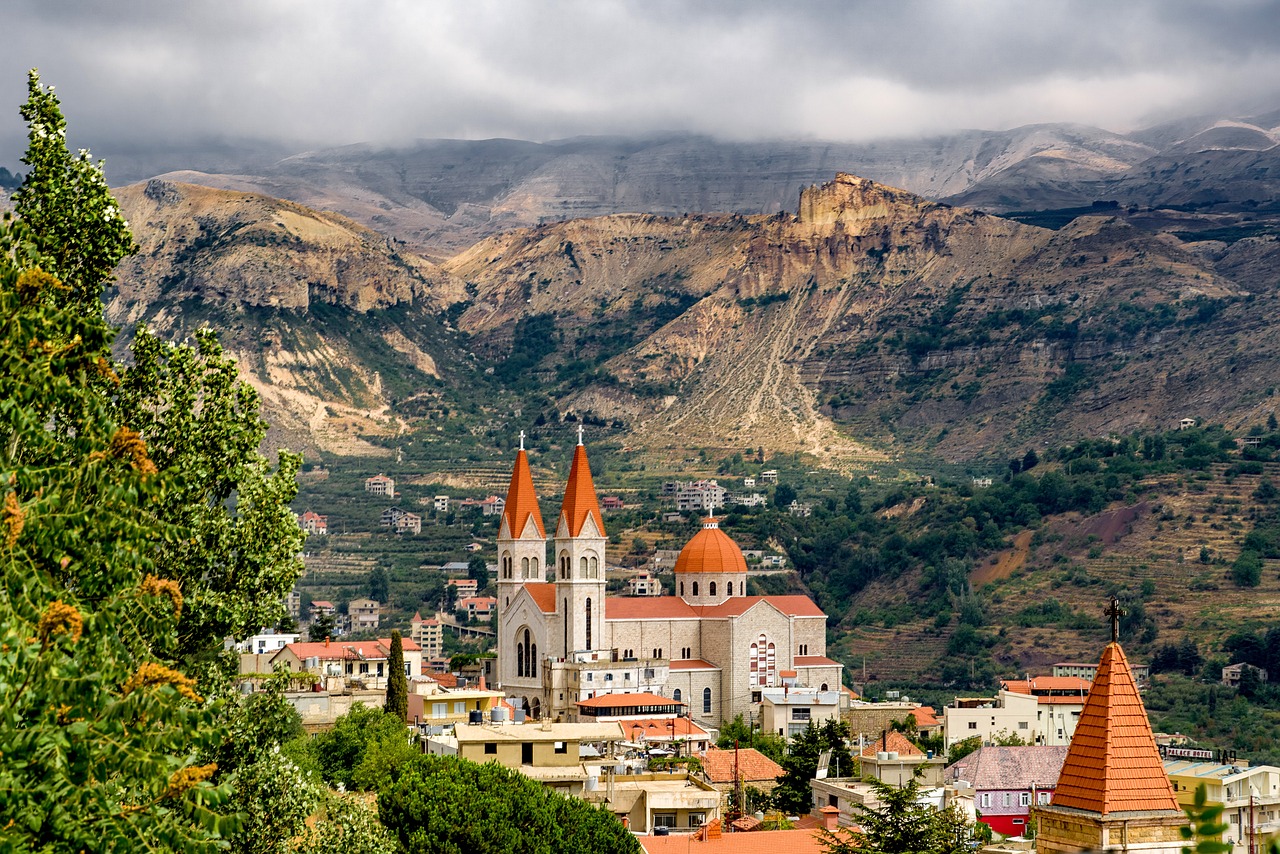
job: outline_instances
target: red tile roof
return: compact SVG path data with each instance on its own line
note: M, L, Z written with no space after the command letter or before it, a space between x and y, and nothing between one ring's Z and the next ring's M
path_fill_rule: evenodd
M570 536L576 537L580 535L587 518L592 518L600 536L604 536L605 530L584 446L580 444L575 447L574 455L561 508L560 520L566 522Z
M1087 695L1090 690L1092 684L1091 680L1075 677L1038 676L1023 680L1005 680L1000 683L1003 688L1014 693L1039 695L1044 692L1075 692L1081 696Z
M554 613L556 609L555 584L550 582L533 582L523 585L539 609L545 613Z
M1163 765L1148 719L1126 658L1119 644L1112 641L1104 650L1091 691L1080 715L1052 801L1052 805L1074 808L1102 815L1128 811L1180 811Z
M941 722L937 717L933 708L929 706L921 706L911 711L912 716L915 717L918 728L941 726Z
M754 748L740 748L738 752L738 767L744 782L772 782L784 773L784 769L771 759ZM703 767L710 780L716 784L730 784L734 782L734 749L709 748L702 756Z
M693 606L676 596L642 597L607 597L606 602L606 620L723 618L733 616L740 616L757 605L766 603L787 616L819 617L826 616L811 599L805 596L797 595L782 596L735 596L716 606ZM823 659L824 664L836 664L828 659ZM821 659L820 655L806 658Z
M529 519L534 519L537 537L546 538L526 452L522 449L518 451L506 499L503 516L512 537L521 537Z
M386 659L390 654L391 638L384 639L360 641L348 641L334 640L329 643L319 642L300 642L286 645L281 651L288 650L298 658L302 660L313 657L323 660L340 660L350 658L371 660ZM402 637L402 650L406 652L421 651L421 647L411 639Z
M837 662L824 656L796 656L794 662L796 667L842 666Z
M678 575L689 573L739 573L745 576L747 572L745 559L739 547L719 526L714 517L703 520L703 527L688 542L680 552L673 570Z
M865 746L860 755L864 757L874 757L879 752L883 751L896 752L900 757L915 756L921 756L925 754L905 736L896 730L885 731L871 743Z
M641 836L637 837L646 854L741 854L778 854L779 850L790 854L823 854L825 850L819 831L810 829L784 830L726 834L717 839L691 841L681 834L666 836Z
M709 735L707 731L687 717L657 718L631 719L622 722L624 732L630 737L635 735L636 727L640 729L640 734L649 739L670 739L673 733L675 738L687 738L692 737L705 740Z
M679 670L694 670L705 669L718 670L718 667L702 659L683 659L670 661L670 669L674 671Z
M621 708L643 706L680 706L687 705L679 701L646 692L636 693L617 693L600 695L577 703L578 706L590 708Z
M698 612L681 598L669 596L649 597L626 597L610 596L605 599L605 620L672 619L694 619L699 616Z

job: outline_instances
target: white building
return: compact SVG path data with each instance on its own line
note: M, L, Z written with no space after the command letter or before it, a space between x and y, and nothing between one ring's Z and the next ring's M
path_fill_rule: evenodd
M380 473L365 480L365 491L370 494L388 497L395 497L395 483L393 479Z

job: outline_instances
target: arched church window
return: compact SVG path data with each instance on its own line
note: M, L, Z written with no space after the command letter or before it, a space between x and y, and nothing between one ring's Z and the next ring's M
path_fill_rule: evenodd
M716 588L717 590L716 582L712 581L713 582L709 582L709 595L715 598L716 594Z
M699 594L699 583L696 581L692 583L692 595L696 598Z
M590 572L589 577L595 579L599 577L598 570L598 559L593 556L589 558Z
M682 598L685 594L685 592L684 581L680 582L680 595Z
M502 567L503 577L509 579L512 577L512 559L509 552L504 552L502 558Z
M828 683L822 683L819 691L826 692L829 690L828 687Z
M585 557L580 557L580 578L588 578L588 559Z
M561 580L566 580L569 578L570 564L570 559L567 552L561 551L559 558L559 571Z
M539 574L539 559L535 556L532 560L532 566L531 564L532 572L532 577L536 578Z
M523 643L517 643L516 654L517 652L517 676L522 678L525 674L525 648Z
M710 714L712 707L712 692L710 687L703 689L703 714Z
M538 668L537 647L535 642L530 648L530 669L529 676L534 677L538 676Z
M586 623L585 625L586 647L587 651L592 649L592 601L589 596L585 601L585 613Z
M673 700L678 703L682 700L682 691L678 688L673 691Z
M522 578L527 579L530 577L530 559L526 557L522 559Z

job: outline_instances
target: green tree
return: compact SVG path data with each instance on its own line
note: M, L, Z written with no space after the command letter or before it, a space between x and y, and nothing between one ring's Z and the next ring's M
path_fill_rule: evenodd
M335 620L332 615L316 612L312 617L308 630L308 637L311 642L321 642L332 639L334 635Z
M33 72L23 113L31 127L30 173L19 194L17 222L6 216L0 229L0 647L0 849L23 851L215 850L235 831L237 822L220 814L231 792L227 781L213 782L216 765L198 759L218 746L226 729L219 703L204 701L191 677L176 666L185 609L181 587L155 560L160 550L180 542L187 533L156 518L152 510L180 487L172 474L158 470L151 447L132 426L120 423L109 398L119 378L106 356L115 334L104 323L98 296L114 264L132 245L100 173L87 159L66 156L63 120L56 100Z
M377 790L388 781L398 765L414 754L404 720L379 709L356 703L348 714L338 718L333 729L318 735L311 743L312 752L320 767L324 781L331 786L340 785L349 790Z
M836 776L838 767L840 776L849 776L856 773L856 767L847 747L848 725L841 721L828 720L820 727L810 724L805 730L793 737L787 754L780 763L784 770L774 791L774 800L778 807L789 814L806 814L812 802L810 782L816 775L822 752L831 751L829 762L832 776Z
M935 811L930 805L920 803L920 785L918 775L899 788L874 779L869 781L874 793L876 806L854 805L861 831L843 828L836 831L820 831L821 843L828 854L947 854L970 850L969 844L973 837L973 827L957 809Z
M797 499L797 494L795 489L787 484L778 484L775 489L773 502L775 507L781 509L789 507L791 503Z
M389 580L387 572L384 567L377 567L370 572L368 579L368 589L370 598L380 603L387 603L390 597L389 590Z
M408 710L408 688L401 636L399 631L392 631L391 636L391 647L389 655L386 692L385 711L392 716L402 721L407 720Z
M133 239L103 176L100 163L95 165L86 149L73 156L66 145L66 122L52 87L44 89L34 68L28 75L28 98L19 111L28 125L28 148L22 160L30 168L22 184L14 194L14 208L38 251L42 268L63 283L56 294L46 292L46 297L55 298L71 312L90 319L102 316L101 295L118 261L135 250Z
M1261 557L1255 552L1246 550L1241 552L1232 565L1232 579L1238 587L1257 587L1261 582L1262 569L1263 567Z
M296 850L305 854L396 854L395 840L378 821L376 813L365 805L355 796L343 796L328 794L324 800L323 807L314 826L309 829L297 845Z
M531 779L493 763L481 765L457 758L417 755L400 768L378 799L379 817L405 854L447 854L454 852L485 854L516 851L538 854L585 854L589 852L639 854L641 845L608 809L595 807L580 799L555 794Z
M486 587L489 583L490 578L486 561L483 557L476 555L471 558L468 562L468 577L476 581L478 590Z

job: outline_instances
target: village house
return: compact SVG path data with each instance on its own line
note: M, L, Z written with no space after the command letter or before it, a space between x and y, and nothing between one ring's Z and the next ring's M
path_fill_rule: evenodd
M1259 681L1264 683L1268 681L1268 671L1264 668L1245 663L1235 663L1222 668L1221 675L1221 681L1224 686L1238 688L1245 668L1251 670L1257 677Z
M374 600L366 598L351 600L348 605L348 615L350 619L350 626L352 631L369 631L378 629L380 619L380 603Z
M945 780L948 785L960 786L972 792L981 820L998 833L1008 836L1024 836L1032 808L1050 804L1068 749L1066 745L1036 745L1032 746L983 746L945 769Z
M365 491L369 494L393 498L395 497L395 483L393 479L380 473L365 480Z
M899 788L918 777L921 786L932 787L942 785L946 760L946 755L933 756L932 751L926 752L921 750L905 736L896 730L886 730L875 740L864 745L860 753L860 770L862 775ZM832 769L832 776L839 776L839 768Z
M317 615L334 616L336 613L336 607L332 602L325 600L313 600L310 604L310 613L313 620Z
M472 596L458 600L455 609L455 613L465 613L468 619L484 621L489 619L494 613L497 601L495 597L480 597Z
M1179 425L1179 430L1184 431L1196 427L1197 423L1196 419L1188 417L1180 420Z
M308 510L298 517L299 524L303 531L309 534L319 536L327 535L327 516L321 515Z
M918 704L907 700L873 702L857 699L848 701L842 713L842 719L849 725L851 741L855 743L868 743L877 738L883 731L891 730L895 721L902 721L912 715Z
M764 483L777 483L778 478L778 474L777 470L765 470L759 476L759 482Z
M687 717L665 717L655 718L635 717L620 721L631 743L636 744L651 755L669 754L683 756L693 755L706 751L713 742L712 734Z
M550 701L547 706L538 708L553 716L571 720L578 719L577 701L593 698L600 694L615 692L624 694L657 693L665 685L670 673L670 663L664 659L629 656L615 656L611 650L582 650L573 652L550 670L551 685L549 693Z
M727 496L726 501L727 506L732 507L736 506L751 507L762 507L767 506L767 497L761 493L743 493L731 493Z
M1069 743L1091 687L1091 679L1071 676L1037 676L1022 680L1005 680L1000 683L1000 687L1012 693L1034 696L1037 700L1035 743L1054 745Z
M421 516L394 506L383 511L380 517L380 525L384 527L391 527L398 533L420 534L421 530Z
M422 650L424 659L433 659L441 657L443 653L443 637L442 624L436 619L423 619L420 613L415 612L410 624L410 631L409 636Z
M740 779L744 787L751 787L765 793L773 792L777 785L777 780L784 772L783 768L767 756L753 748L745 747L722 749L711 747L700 755L704 773L709 781L724 797L721 810L727 812L729 794L735 789L736 781ZM746 809L751 810L752 805L748 804Z
M616 721L674 719L680 717L685 703L648 692L618 693L602 694L578 701L577 719L583 721L589 720L602 721Z
M610 511L622 510L625 506L623 500L617 496L601 496L601 506L603 510Z
M677 510L681 512L695 511L710 514L714 511L725 506L726 490L718 484L717 480L699 480L687 485L676 494L676 502Z
M433 509L438 514L447 514L450 506L450 496L446 495L436 495L433 499Z
M808 518L812 512L812 505L808 503L802 503L797 500L793 500L788 507L788 511L791 516L801 518Z
M666 830L658 833L683 832L686 837L678 841L687 848L690 831L695 831L707 825L719 826L722 795L711 784L694 775L686 773L642 773L621 776L614 774L583 796L590 802L607 802L609 809L635 833L652 833L660 827ZM651 837L641 837L641 840L671 838L659 835Z
M448 578L445 585L456 587L458 598L474 597L478 592L479 587L477 579L467 578Z
M487 690L483 681L476 685L446 687L437 680L427 677L416 677L410 681L407 703L407 723L412 723L419 728L453 726L462 728L491 719L493 710L503 705L502 692Z
M756 485L756 478L748 476L743 478L743 482L742 484L744 489L753 489Z
M662 596L662 589L660 581L650 572L642 570L628 579L628 591L631 596Z
M1206 793L1206 805L1223 807L1221 820L1228 826L1221 838L1232 845L1231 854L1247 854L1269 850L1270 843L1280 837L1280 768L1268 765L1248 767L1211 761L1165 758L1163 767L1171 782L1179 804L1185 807L1192 805L1198 788L1204 785Z
M367 689L385 691L391 639L383 638L378 640L358 641L330 641L287 644L270 659L271 665L282 665L292 672L309 672L321 677L326 688L331 691L358 684ZM402 645L406 677L421 674L422 651L420 647L410 639L402 639Z
M1062 745L1070 742L1088 695L1088 681L1075 677L1037 677L1031 680L1005 681L995 697L957 698L942 713L944 739L948 748L958 741L979 736L983 744L990 744L997 738L1015 736L1030 744Z
M295 588L290 591L285 598L285 605L290 618L296 622L300 622L302 618L302 597L300 592Z
M501 516L505 507L505 499L499 496L495 496L491 495L480 502L480 508L483 516L487 517L496 516Z
M840 719L840 693L834 690L822 691L812 688L798 688L786 684L789 678L794 681L794 671L784 671L781 675L784 687L765 689L761 691L761 727L763 731L777 734L788 741L800 734L811 724L820 727L827 721L835 721Z

